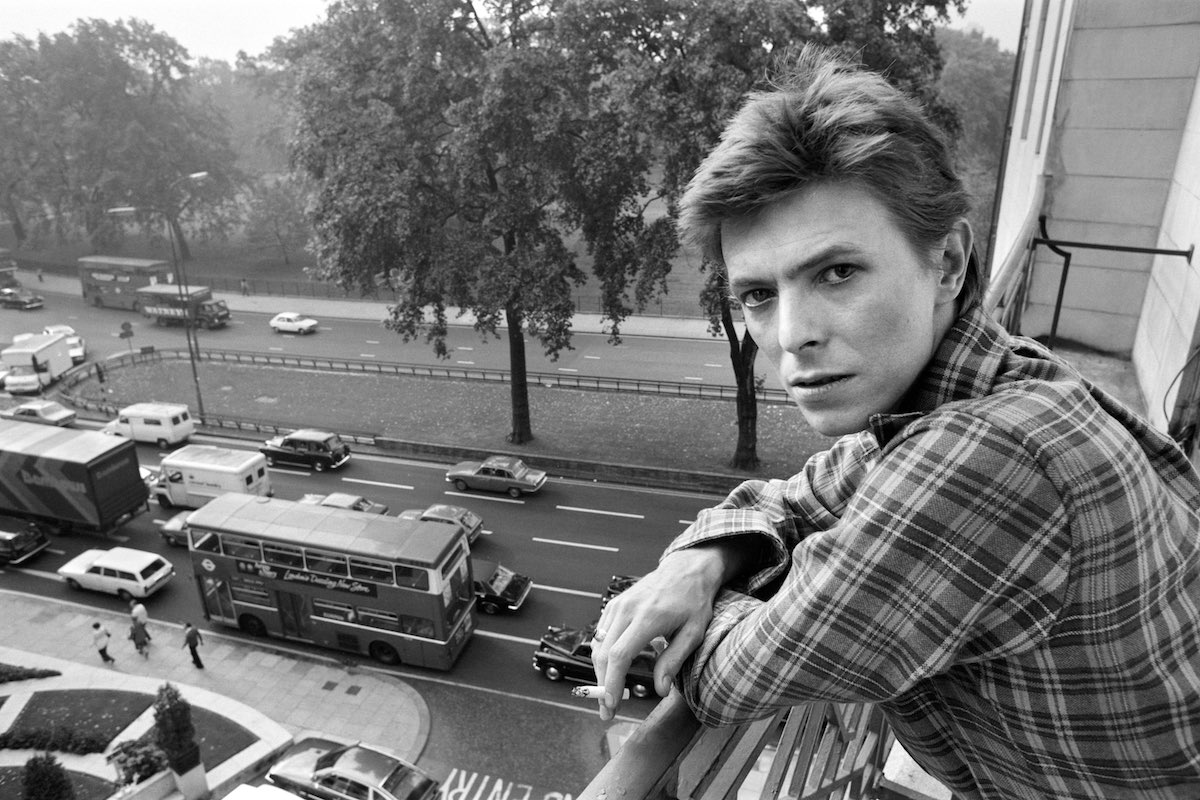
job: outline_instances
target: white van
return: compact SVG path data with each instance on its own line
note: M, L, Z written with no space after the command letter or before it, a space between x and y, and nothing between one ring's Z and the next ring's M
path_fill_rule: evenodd
M162 508L178 506L197 509L216 496L226 492L239 492L269 497L273 494L265 456L256 451L237 450L209 445L189 444L163 457L152 490Z
M162 448L186 442L195 431L195 424L186 405L165 403L149 402L134 404L121 409L116 419L109 422L101 429L102 433L130 438L140 442L152 443Z

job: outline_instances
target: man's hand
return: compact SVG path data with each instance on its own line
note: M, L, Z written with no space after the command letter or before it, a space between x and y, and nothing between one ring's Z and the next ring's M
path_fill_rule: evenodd
M730 542L678 550L663 558L658 567L607 604L597 625L593 648L593 659L598 685L604 688L607 696L599 701L601 720L611 720L615 714L625 686L626 675L633 660L649 645L660 652L654 670L655 689L660 696L666 696L683 662L700 644L713 612L713 602L718 592L741 560Z

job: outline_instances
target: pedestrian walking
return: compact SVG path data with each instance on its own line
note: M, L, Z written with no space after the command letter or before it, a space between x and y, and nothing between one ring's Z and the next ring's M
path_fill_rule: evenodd
M148 658L149 635L144 624L135 621L131 624L128 638L133 642L136 650L144 658Z
M136 599L129 600L131 620L133 626L139 628L144 636L147 643L153 638L149 633L148 628L148 613L144 605Z
M38 282L44 282L44 269L40 267L36 270L36 274Z
M240 284L241 292L243 296L249 296L249 288L247 280L244 277L240 279Z
M104 664L115 663L115 659L108 654L107 649L111 640L111 635L107 628L99 622L94 622L92 627L93 629L93 643L97 650Z
M201 660L196 648L203 643L203 639L198 629L189 622L185 622L184 629L184 646L188 647L194 666L199 669L204 669L204 665Z

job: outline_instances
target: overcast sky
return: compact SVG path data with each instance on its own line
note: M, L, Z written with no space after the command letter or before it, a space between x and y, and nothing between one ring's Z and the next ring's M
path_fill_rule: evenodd
M329 0L0 0L0 39L19 34L32 37L41 32L52 34L66 30L72 22L82 17L112 20L136 17L147 21L182 44L194 59L201 56L233 62L239 50L258 55L277 37L320 20ZM989 36L997 39L1003 49L1015 51L1023 0L968 0L968 13L951 27L978 26Z

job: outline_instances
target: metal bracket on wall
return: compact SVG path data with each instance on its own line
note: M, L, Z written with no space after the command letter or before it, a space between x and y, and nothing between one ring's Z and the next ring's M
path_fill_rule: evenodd
M1046 228L1046 215L1039 215L1040 237L1033 238L1031 244L1034 251L1038 245L1045 245L1053 252L1063 258L1063 265L1053 314L1052 323L1047 346L1053 350L1066 283L1071 262L1072 254L1060 248L1074 248L1184 257L1190 265L1195 248L1194 244L1186 250L1160 249L1053 239L1049 238Z

